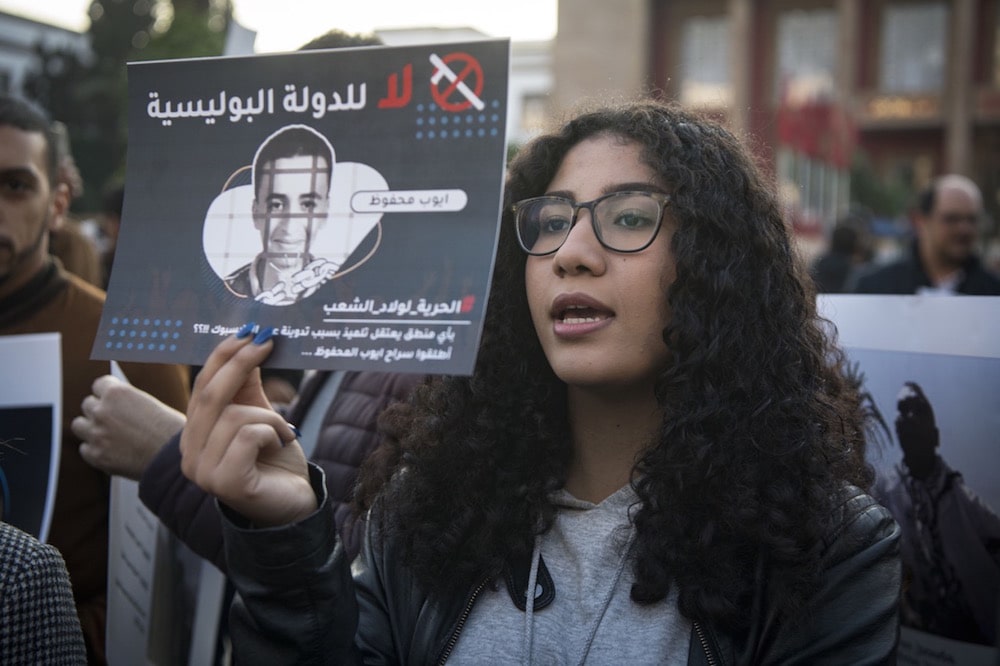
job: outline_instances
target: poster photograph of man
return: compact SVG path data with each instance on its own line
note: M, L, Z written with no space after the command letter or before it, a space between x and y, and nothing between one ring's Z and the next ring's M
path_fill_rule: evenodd
M374 169L353 163L337 164L334 149L325 137L309 126L296 124L283 127L266 138L257 150L251 169L241 169L228 183L239 182L239 175L251 174L251 183L224 190L211 206L205 222L204 247L207 259L233 295L270 305L285 306L309 297L341 270L356 267L376 250L380 215L376 213L355 213L349 209L350 193L347 188L385 189L388 185ZM231 265L244 259L253 248L257 250L248 261L231 270ZM247 194L252 195L252 202L246 207ZM354 255L361 247L361 256Z

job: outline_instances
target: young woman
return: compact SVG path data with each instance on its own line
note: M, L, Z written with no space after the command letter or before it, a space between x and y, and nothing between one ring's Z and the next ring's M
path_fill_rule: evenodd
M839 370L842 358L825 336L771 191L738 141L721 127L657 102L640 102L583 114L523 149L510 168L494 282L475 375L432 382L382 419L388 442L371 461L359 492L360 509L370 509L367 542L352 570L337 542L318 470L306 467L291 427L266 406L256 367L271 351L270 330L249 339L249 328L218 346L198 378L182 442L185 474L222 500L230 571L243 599L234 607L234 649L246 660L264 663L672 663L676 664L879 663L893 659L897 631L898 529L887 512L859 489L869 486L860 404Z

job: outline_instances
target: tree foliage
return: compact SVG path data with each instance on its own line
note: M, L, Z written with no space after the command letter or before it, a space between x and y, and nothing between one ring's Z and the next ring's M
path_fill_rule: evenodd
M857 151L851 167L851 201L870 210L876 215L886 217L896 217L904 213L908 202L912 199L913 193L911 185L897 174L881 174L877 173L868 156L863 151Z
M107 183L123 178L127 135L127 92L126 63L133 61L220 55L223 50L226 31L232 16L232 0L93 0L89 8L90 25L87 33L90 39L91 55L85 58L70 49L49 49L38 45L39 67L26 77L23 93L47 108L52 117L65 123L69 131L73 153L86 184L84 196L73 205L77 210L94 211L100 206L100 192Z

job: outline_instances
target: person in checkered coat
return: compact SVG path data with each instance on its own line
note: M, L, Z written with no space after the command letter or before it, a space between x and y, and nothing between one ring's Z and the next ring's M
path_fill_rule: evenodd
M49 665L86 664L87 660L81 628L74 602L68 574L62 557L55 548L8 524L0 522L0 662L6 666L45 664Z

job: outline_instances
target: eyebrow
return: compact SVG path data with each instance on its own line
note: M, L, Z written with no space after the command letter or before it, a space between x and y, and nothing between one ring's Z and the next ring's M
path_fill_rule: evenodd
M668 193L665 189L653 183L636 181L632 182L618 183L605 186L601 191L602 196L610 193L630 191L655 192L666 194ZM544 196L557 196L575 200L573 192L566 190L546 192Z

